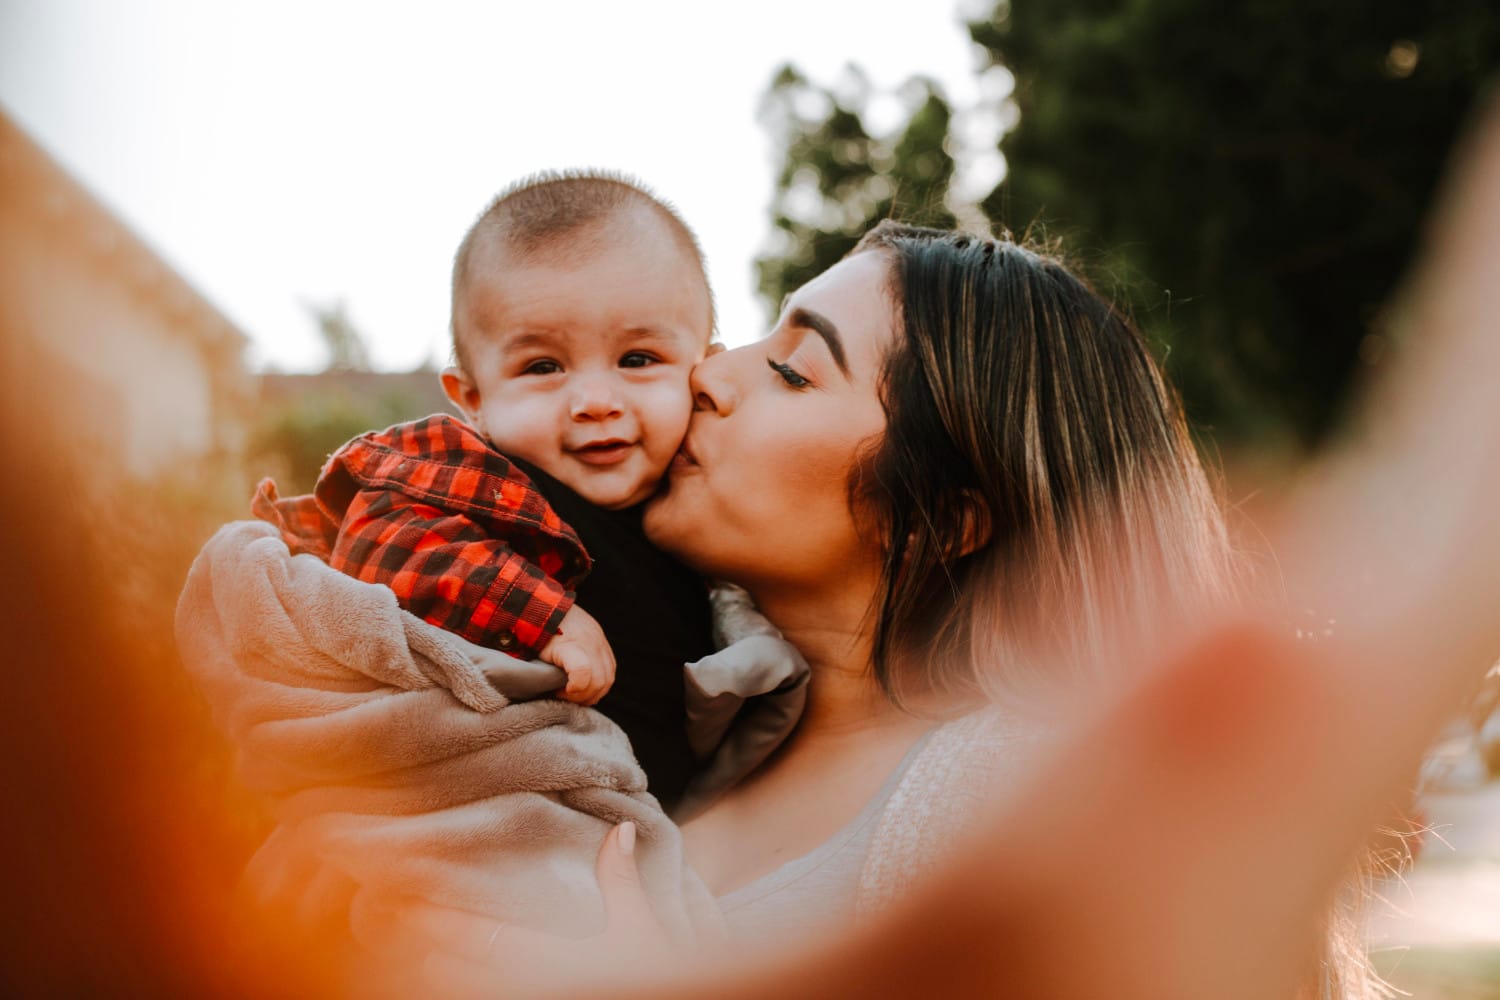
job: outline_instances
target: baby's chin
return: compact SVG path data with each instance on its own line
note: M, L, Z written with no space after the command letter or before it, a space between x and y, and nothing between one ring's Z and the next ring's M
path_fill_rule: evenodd
M577 481L561 480L583 499L593 505L608 510L623 510L640 505L658 493L662 483L662 474L651 478L634 478L630 481L612 482L605 478L583 477Z

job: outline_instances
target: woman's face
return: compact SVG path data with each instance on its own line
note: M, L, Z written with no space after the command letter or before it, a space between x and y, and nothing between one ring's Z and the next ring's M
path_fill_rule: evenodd
M739 583L754 592L766 586L815 588L879 565L880 546L877 533L850 509L850 476L863 447L880 437L887 421L876 391L882 360L895 340L895 314L886 288L889 260L882 252L867 252L844 260L789 297L776 328L761 342L706 358L691 375L695 409L684 445L670 469L667 487L646 506L645 529L654 542L707 575Z

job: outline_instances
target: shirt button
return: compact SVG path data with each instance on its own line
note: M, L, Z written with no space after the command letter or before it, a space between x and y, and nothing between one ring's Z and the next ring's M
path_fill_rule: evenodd
M496 643L499 648L504 649L509 649L514 646L516 641L514 635L507 633L503 633L497 639Z

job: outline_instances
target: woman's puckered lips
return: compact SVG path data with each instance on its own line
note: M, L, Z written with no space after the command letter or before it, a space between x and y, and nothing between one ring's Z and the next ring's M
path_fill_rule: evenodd
M672 462L672 469L677 469L698 467L699 463L688 439L684 438Z

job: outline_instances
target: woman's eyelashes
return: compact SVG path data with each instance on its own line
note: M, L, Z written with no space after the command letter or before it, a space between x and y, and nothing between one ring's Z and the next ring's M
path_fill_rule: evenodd
M788 386L794 389L802 389L812 385L811 381L806 378L789 366L768 357L767 362L769 366L782 380Z

